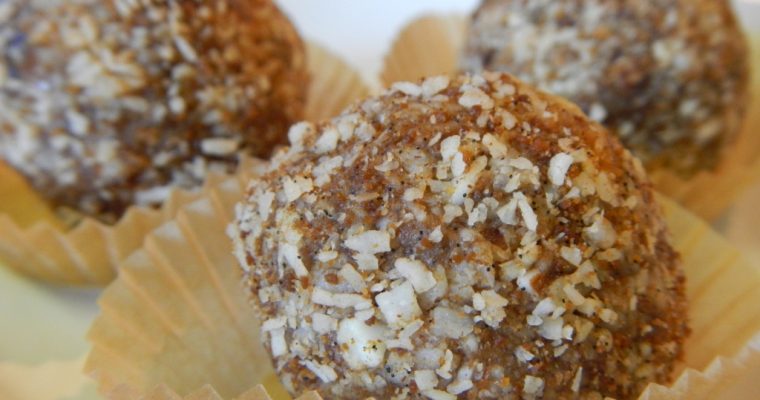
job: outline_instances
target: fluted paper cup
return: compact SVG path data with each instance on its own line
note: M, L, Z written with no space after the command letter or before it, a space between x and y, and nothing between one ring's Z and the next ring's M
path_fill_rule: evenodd
M240 272L225 230L233 218L234 205L244 196L246 177L222 181L204 193L203 198L182 208L173 221L167 222L147 237L144 247L128 258L120 267L120 275L104 292L99 302L102 311L87 336L93 346L86 363L85 371L95 377L102 393L111 393L125 387L136 397L160 388L186 397L207 385L222 398L231 399L262 383L276 400L288 398L277 382L266 353L259 341L259 326L248 306L248 295L240 282ZM686 274L690 321L693 332L685 345L685 358L678 369L674 387L651 387L645 396L673 395L669 397L646 397L651 399L672 398L687 399L677 393L687 393L695 375L703 377L700 384L723 377L726 367L736 374L739 365L756 365L759 361L757 351L742 351L753 336L760 332L760 271L706 224L667 198L659 196L677 248L682 255ZM743 357L736 364L733 357Z

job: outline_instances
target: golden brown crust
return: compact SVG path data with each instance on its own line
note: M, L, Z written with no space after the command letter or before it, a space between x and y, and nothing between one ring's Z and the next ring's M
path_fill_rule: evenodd
M75 1L9 0L0 5L0 50L4 57L0 63L0 156L29 179L32 185L55 204L113 222L131 205L152 206L162 202L171 187L193 188L200 183L208 170L233 170L240 152L256 156L268 156L275 145L284 143L288 125L302 118L307 80L304 45L292 25L270 0L195 2L136 2L89 0Z
M651 381L667 382L687 332L683 274L642 167L614 138L565 100L539 92L507 75L488 74L483 77L429 78L419 84L399 83L381 96L367 99L327 123L295 125L290 132L292 147L274 156L271 171L251 183L247 198L239 205L231 236L258 316L263 322L264 340L282 380L293 394L311 388L330 398L345 399L372 395L378 398L555 398L606 396L633 398Z
M461 64L464 71L500 70L511 73L546 90L571 99L593 118L603 123L618 134L626 145L651 168L664 168L688 175L702 169L714 169L726 145L732 143L739 131L747 99L748 66L746 42L727 0L671 0L651 2L607 0L595 1L561 0L485 0L474 14Z

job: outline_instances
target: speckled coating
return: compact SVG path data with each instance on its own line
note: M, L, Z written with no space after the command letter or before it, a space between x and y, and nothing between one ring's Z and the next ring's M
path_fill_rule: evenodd
M460 65L464 71L496 70L508 72L547 91L566 97L576 103L591 117L616 132L626 145L652 169L664 168L688 176L700 170L715 168L723 154L723 149L734 140L739 131L748 95L748 49L728 0L674 0L652 1L620 0L484 0L473 15Z
M154 206L162 202L172 187L194 188L201 183L208 170L234 170L240 152L256 156L267 156L275 145L285 142L288 125L302 118L307 80L304 46L293 26L270 0L171 1L77 0L12 0L0 2L0 136L0 157L28 178L31 184L55 205L113 222L131 205Z
M648 382L667 382L688 333L683 274L643 168L617 140L568 101L536 90L507 75L489 73L484 76L427 78L419 84L401 82L377 97L368 98L329 122L296 124L289 132L291 147L275 155L269 171L251 182L246 198L238 205L230 232L263 332L262 337L283 383L294 394L310 388L331 399L380 398L480 399L485 398L635 398Z

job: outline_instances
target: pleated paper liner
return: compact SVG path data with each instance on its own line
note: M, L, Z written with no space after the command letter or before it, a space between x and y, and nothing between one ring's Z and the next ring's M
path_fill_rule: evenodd
M140 393L131 387L124 385L104 395L109 400L225 400L212 386L206 385L195 391L183 397L179 395L165 385L160 385L145 394ZM278 395L272 395L264 385L258 385L238 396L234 397L234 400L273 400L278 399ZM315 392L308 392L298 397L296 400L324 400Z
M760 260L760 212L758 212L758 204L760 204L760 182L756 182L753 186L740 197L732 208L730 213L725 221L725 232L727 237L736 242L739 248L743 250L750 256L754 256L754 260Z
M178 208L198 198L200 191L175 190L160 209L133 207L114 225L108 225L87 217L70 230L15 171L0 162L0 263L21 273L45 281L58 284L91 285L104 285L114 278L118 265L130 254L141 245L146 234L174 216ZM311 85L306 107L306 117L310 120L318 120L335 115L351 102L368 94L369 90L358 74L339 58L318 45L310 43L308 47L308 66L311 76Z
M738 355L732 358L719 357L714 361L702 372L691 369L685 371L671 387L655 384L649 386L639 398L640 400L697 399L752 399L757 389L757 378L760 374L760 343L756 342L750 344ZM184 397L180 396L175 392L164 385L160 385L143 395L129 386L124 385L106 394L105 397L111 400L224 400L210 385L205 385L200 389ZM263 385L257 385L252 389L235 398L235 400L274 400ZM316 392L308 392L295 400L322 400Z
M722 162L715 171L703 171L687 179L678 176L668 171L655 171L649 174L658 190L675 200L699 216L711 222L721 216L745 187L760 178L760 76L754 73L751 91L752 100L747 109L747 118L743 128L733 144L725 152ZM457 61L466 38L467 18L461 15L438 16L433 15L422 17L410 23L400 32L386 57L381 79L386 86L398 81L415 81L425 76L455 73L457 69ZM760 70L760 31L750 37L753 70Z
M279 385L259 340L257 323L252 316L240 280L239 268L232 254L230 241L225 232L233 216L234 204L244 196L244 177L226 179L205 191L203 198L182 208L174 220L163 225L147 237L143 247L128 258L120 267L119 277L105 290L99 301L101 312L87 335L92 347L84 369L95 378L103 394L128 386L133 393L144 394L162 385L183 397L206 385L211 385L222 398L233 398L258 384L264 384L275 399L287 398ZM690 303L690 319L693 333L686 344L686 357L678 372L686 368L701 371L718 356L729 357L735 355L760 329L760 271L750 264L725 240L692 214L666 198L660 197L677 248L682 254L687 277L687 293Z

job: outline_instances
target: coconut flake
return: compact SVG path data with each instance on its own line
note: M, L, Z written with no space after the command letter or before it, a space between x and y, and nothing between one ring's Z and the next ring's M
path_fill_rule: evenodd
M426 78L422 84L422 90L423 96L427 97L431 97L437 94L448 87L450 83L450 77L443 75Z
M443 235L441 230L441 226L437 226L430 234L429 236L429 240L434 243L439 243L443 239Z
M314 146L314 151L318 154L322 154L336 149L338 142L340 138L340 134L336 128L331 126L331 127L326 128L322 134L316 142Z
M516 225L517 223L516 215L517 205L517 200L513 197L508 203L497 210L496 214L502 223L509 225Z
M431 400L456 400L457 396L441 390L435 389L430 389L421 393Z
M281 327L270 331L270 343L272 356L276 357L287 354L288 348L285 338L285 328Z
M535 355L527 350L522 346L518 346L515 351L515 356L518 360L519 361L523 363L527 363L534 359Z
M571 390L576 393L578 393L579 392L582 380L583 371L583 367L578 367L577 371L575 375L571 386Z
M615 230L610 222L600 214L595 214L592 225L591 225L583 229L584 236L592 245L604 249L611 247L615 244L617 238Z
M359 269L363 271L377 270L379 265L377 257L371 254L358 253L353 255L353 257L356 262Z
M542 323L539 329L539 334L543 337L548 340L558 340L562 339L563 320L560 318L544 318Z
M425 369L427 370L418 370L414 371L414 379L418 389L423 392L428 390L433 389L437 386L438 382L438 378L433 370Z
M527 171L533 169L534 165L531 161L524 157L519 157L509 161L509 165L518 169Z
M482 201L478 206L473 208L468 214L468 220L467 222L468 226L474 226L475 224L485 222L487 218L488 214L488 207Z
M501 120L503 127L509 130L513 129L516 125L517 124L517 120L514 115L506 110L500 110L498 114Z
M422 293L427 291L435 286L437 282L432 272L428 269L426 265L420 261L408 258L400 258L395 261L394 265L399 274L408 280L412 285L417 293Z
M321 262L327 262L335 259L338 257L338 253L335 251L322 251L317 254L317 260Z
M582 261L582 254L579 248L573 246L573 247L562 246L560 250L560 254L562 258L572 264L572 265L579 266Z
M225 156L236 152L239 146L239 142L237 139L227 138L208 138L201 141L201 153L214 156Z
M480 106L482 109L487 110L494 108L494 101L484 92L480 89L476 87L469 86L465 86L463 92L458 101L458 103L464 107L469 108L476 106Z
M458 370L456 379L452 383L447 386L447 392L458 395L467 391L471 389L474 385L471 379L472 375L472 368L468 366L463 366Z
M418 188L409 188L404 191L403 198L403 200L407 202L412 202L419 199L423 198L424 194L424 191Z
M488 160L487 156L483 155L475 159L472 163L468 172L462 176L455 179L454 182L454 190L450 197L450 202L458 205L463 203L467 196L473 188L479 177L481 172L485 169L488 164Z
M258 212L262 220L266 220L271 212L272 204L275 197L274 193L270 191L268 191L259 196L258 196L257 200Z
M517 199L517 204L525 224L528 229L535 232L537 228L538 221L537 216L525 197L521 192L517 192L515 195Z
M284 259L287 263L294 271L297 277L304 277L308 275L308 271L305 266L301 259L298 248L294 245L289 243L280 243L278 259Z
M381 253L390 251L390 236L388 232L374 230L370 230L347 238L344 243L345 246L350 249L360 253L371 254Z
M572 340L573 336L574 330L573 326L569 325L565 325L562 329L562 338L566 340Z
M506 157L507 153L507 149L506 145L501 142L497 137L489 133L483 136L482 142L488 149L491 157L498 159Z
M450 136L442 140L440 148L441 155L444 161L450 161L458 151L460 144L461 140L459 136L453 135L455 136Z
M331 158L325 158L321 159L320 163L313 168L312 174L314 178L314 184L319 187L321 187L330 182L331 178L330 176L334 170L341 166L343 162L342 156L336 156Z
M343 358L351 369L360 370L367 368L374 368L380 366L384 359L386 346L382 339L385 333L385 329L381 326L377 325L370 326L357 319L349 318L341 321L338 329L337 340Z
M370 308L372 304L369 299L367 299L362 296L357 294L333 293L317 287L315 287L312 292L311 297L311 301L316 304L331 307L335 307L344 308L353 307L358 310Z
M317 363L310 360L305 360L303 361L299 362L317 376L321 380L325 383L328 383L336 380L338 376L334 369L327 365Z
M314 131L314 125L308 122L300 122L291 126L288 132L288 138L291 145L295 150L300 150L303 146L303 142L308 134Z
M532 311L532 314L540 317L544 317L549 315L553 313L557 306L553 299L548 297L541 300Z
M456 205L448 204L444 206L444 210L443 221L448 224L452 222L456 218L464 214L462 208Z
M584 303L586 299L573 285L569 284L565 284L563 287L563 291L567 297L575 307L580 306Z
M599 313L599 318L606 323L611 324L615 322L617 320L618 316L616 312L610 309L606 308L603 308Z
M542 378L537 377L529 375L526 375L524 379L523 385L523 389L524 393L535 396L541 394L543 390L544 386L544 382Z
M299 176L293 178L286 176L283 182L283 189L287 202L291 202L296 200L303 194L309 192L313 189L313 182L310 178L306 178Z
M430 329L433 334L437 336L458 339L470 334L473 330L474 325L472 319L467 315L460 311L438 305L431 313L433 321L432 325Z
M436 371L437 375L447 380L453 378L450 372L452 367L453 359L453 354L450 349L446 349L444 356L444 360L440 367Z
M422 314L417 301L412 284L408 281L405 282L386 292L381 293L375 296L375 300L383 315L386 321L389 325L399 327L406 323L415 319Z
M403 93L409 96L415 97L421 95L423 91L421 87L411 82L405 81L397 82L392 85L392 89Z
M453 177L458 177L464 174L467 164L465 163L463 154L461 152L457 151L452 159L451 164L451 169Z
M355 292L360 292L367 287L363 277L352 265L347 263L341 269L337 274L344 279L351 287Z
M517 284L520 289L524 290L529 293L535 295L536 292L532 285L532 281L535 276L538 275L538 270L532 269L534 270L527 271L523 270L523 271L517 279Z
M607 111L604 106L599 103L594 102L591 106L589 112L589 118L597 122L603 122L607 115Z
M475 294L473 297L473 307L477 310L481 311L480 316L476 317L476 321L484 321L489 327L497 328L499 324L506 316L504 309L509 303L507 299L501 296L493 290L486 290Z
M284 316L283 317L268 319L262 323L261 328L261 332L266 332L285 327L288 319Z
M574 159L569 155L565 153L558 153L552 157L549 164L548 175L551 183L556 186L561 186L564 182L567 172L572 164Z
M334 318L322 313L314 313L311 315L312 321L312 328L316 332L320 334L324 334L328 333L337 329L337 320Z

